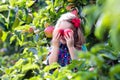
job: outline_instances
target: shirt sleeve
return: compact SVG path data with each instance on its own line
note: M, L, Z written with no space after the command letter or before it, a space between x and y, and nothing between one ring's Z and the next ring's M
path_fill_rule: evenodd
M86 52L87 51L87 47L84 45L82 45L82 51Z

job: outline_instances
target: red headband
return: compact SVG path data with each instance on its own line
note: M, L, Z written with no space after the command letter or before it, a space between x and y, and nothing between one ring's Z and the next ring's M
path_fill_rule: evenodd
M82 21L78 18L75 18L71 20L71 22L74 26L74 27L78 28L80 26L81 22Z

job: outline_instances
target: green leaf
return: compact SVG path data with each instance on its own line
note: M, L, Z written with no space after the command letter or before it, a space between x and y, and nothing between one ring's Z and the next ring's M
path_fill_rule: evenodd
M36 64L31 64L29 63L25 65L22 65L22 72L24 73L28 71L29 70L39 69L39 66Z
M100 54L100 56L108 58L112 60L116 60L118 58L114 56L110 53L107 54L103 53L105 54Z
M118 74L119 76L120 72L120 68L119 70L120 66L120 64L116 65L115 66L110 68L110 70L109 74L111 78L111 79L115 80L115 77L114 76ZM118 77L119 78L120 80L120 77Z
M88 2L87 0L82 0L82 4L86 5Z
M6 21L6 17L5 19L4 15L0 14L0 23L3 23L3 25Z
M12 9L9 10L8 19L7 17L8 21L8 29L11 30L12 30L12 26L15 20L15 18L16 12Z
M118 41L120 38L120 34L119 36L120 32L120 24L113 26L111 32L110 31L112 45L113 45L115 50L120 51L120 42Z
M10 80L10 77L7 75L3 75L2 78L2 80Z
M26 74L16 74L13 78L12 76L12 80L22 80L25 75Z
M78 68L79 70L83 68L83 63L84 65L85 61L79 60L73 60L70 62L72 63L67 66L69 70L70 69Z
M33 20L33 15L29 13L30 14L27 14L26 24L27 23L31 23Z
M30 80L42 80L44 79L38 76L35 76L29 79Z
M10 6L15 6L16 0L9 0Z
M20 22L20 19L17 17L16 17L13 23L12 28L14 31L14 28L19 26Z
M28 24L20 26L19 26L14 29L15 30L28 30L30 27L30 25L26 25Z
M25 7L26 3L26 0L17 0L15 3L15 5L19 5L19 7Z
M0 12L7 11L8 9L8 5L7 4L5 5L0 5Z
M6 69L5 72L6 74L10 74L11 73L11 69Z
M101 10L99 9L100 8L94 5L90 5L85 7L84 6L82 14L87 16L85 18L86 22L85 20L86 24L85 25L85 34L88 35L89 35L92 30L92 29L95 24L97 19L101 12ZM91 19L92 19L92 20L91 21Z
M8 33L3 31L3 34L1 39L3 40L1 41L5 41L8 35Z
M93 53L98 53L101 49L102 51L105 45L103 44L96 44L98 45L94 45L91 49L92 54Z
M16 39L16 35L15 35L11 37L10 40L10 44Z
M28 0L26 3L27 8L28 7L31 7L34 3L36 1L32 1Z
M47 4L48 5L52 4L52 2L48 0L45 1Z
M54 69L59 67L61 66L57 63L54 63L50 65L45 67L43 70L43 71L47 72L52 69Z
M14 66L14 67L18 67L22 66L22 65L24 61L23 59L18 59L20 60L16 62Z
M98 20L96 26L95 32L95 36L99 39L103 39L106 32L108 32L110 28L111 20L110 15L108 14L105 14L101 15L101 16Z
M5 23L1 23L0 21L0 29L1 27L4 31L8 31L7 27Z
M0 14L0 27L5 31L7 31L7 24L6 26L7 22L6 24L6 19L4 15Z
M37 26L39 25L39 21L40 19L41 18L37 17L33 19L33 23L36 27Z

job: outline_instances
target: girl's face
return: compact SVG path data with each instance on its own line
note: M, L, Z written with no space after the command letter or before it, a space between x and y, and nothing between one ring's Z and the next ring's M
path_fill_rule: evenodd
M60 41L62 44L66 44L66 41L63 35L60 40Z
M62 22L60 23L62 24L60 24L58 29L63 29L63 30L67 29L71 29L74 30L72 29L73 25L72 24L66 21ZM66 41L63 35L60 40L60 41L62 44L66 44Z

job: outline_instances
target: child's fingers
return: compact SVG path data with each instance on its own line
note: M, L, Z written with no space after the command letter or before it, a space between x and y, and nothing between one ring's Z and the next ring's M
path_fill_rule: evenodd
M60 39L62 37L60 33L58 33L58 39Z
M69 37L70 39L71 37L71 32L68 33Z
M62 37L60 34L59 41Z
M66 39L70 38L69 37L68 33L67 35L66 33L64 37L66 38L64 39Z
M55 37L56 38L58 34L55 34L54 32L53 37Z
M66 36L64 36L65 40L67 40Z
M70 39L73 39L73 33L70 32L69 35Z
M60 39L60 33L57 33L56 39Z
M56 37L60 34L57 32L55 34L55 31L53 36Z
M67 40L67 36L65 34L64 36L65 40Z

